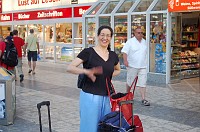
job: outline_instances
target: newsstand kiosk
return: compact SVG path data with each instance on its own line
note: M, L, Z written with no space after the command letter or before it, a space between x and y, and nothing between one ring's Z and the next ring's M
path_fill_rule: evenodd
M5 69L1 67L0 68L0 125L9 125L14 123L15 116L16 112L16 97L15 80L15 76L11 73L9 72Z

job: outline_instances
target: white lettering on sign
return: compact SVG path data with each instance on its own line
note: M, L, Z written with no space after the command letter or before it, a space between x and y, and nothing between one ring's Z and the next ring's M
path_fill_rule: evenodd
M6 21L7 21L11 20L10 16L5 15L1 15L1 20Z
M190 6L191 4L190 3L186 3L185 1L185 3L183 2L182 1L181 6Z
M54 11L52 12L48 11L50 12L45 13L47 12L38 12L37 15L38 13L37 18L53 17L63 16L63 12Z
M87 10L81 9L79 9L79 15L83 15Z
M18 14L18 19L29 19L30 17L29 13L28 15L26 14Z

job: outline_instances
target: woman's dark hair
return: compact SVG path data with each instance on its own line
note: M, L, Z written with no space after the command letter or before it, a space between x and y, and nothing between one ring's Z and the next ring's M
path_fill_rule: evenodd
M110 26L104 25L102 26L100 26L97 33L98 37L103 29L109 29L111 33L111 38L113 35L113 30ZM111 50L110 43L107 48L109 52Z

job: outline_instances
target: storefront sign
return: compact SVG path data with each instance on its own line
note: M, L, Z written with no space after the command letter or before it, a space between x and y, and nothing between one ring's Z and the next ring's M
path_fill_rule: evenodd
M12 13L8 13L10 14L0 14L0 22L11 21L12 21Z
M82 17L82 15L91 7L89 6L82 6L80 7L74 7L74 17Z
M60 8L62 9L46 10L41 10L29 12L22 12L14 13L13 17L15 18L13 18L15 21L20 20L30 20L45 19L61 18L71 18L72 16L72 8Z
M196 11L200 11L200 1L198 0L168 0L168 11L171 12L175 12L190 11L194 10Z
M71 4L78 4L78 0L71 0Z
M2 13L2 0L0 0L0 13Z

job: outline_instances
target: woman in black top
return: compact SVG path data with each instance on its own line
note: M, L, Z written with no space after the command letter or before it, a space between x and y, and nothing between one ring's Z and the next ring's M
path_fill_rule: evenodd
M70 72L74 74L81 74L83 73L87 75L87 78L85 84L82 89L80 93L80 132L97 132L98 121L105 115L111 112L110 102L107 91L106 84L106 79L107 77L110 81L112 78L112 76L116 76L116 75L120 74L120 66L119 59L116 53L110 50L110 42L113 35L113 31L111 27L107 26L101 26L98 30L97 36L98 38L98 43L95 47L91 48L86 48L78 54L77 58L74 60L72 62L68 67L68 72ZM77 67L81 64L83 64L83 68ZM87 69L85 68L88 67Z

